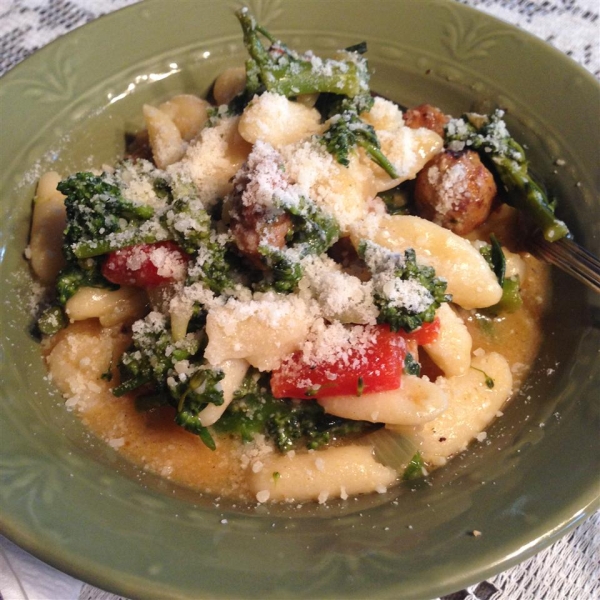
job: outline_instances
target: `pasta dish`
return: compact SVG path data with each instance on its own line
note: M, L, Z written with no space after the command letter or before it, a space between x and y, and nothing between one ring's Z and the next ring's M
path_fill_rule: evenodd
M114 166L70 174L46 173L38 183L27 255L35 276L52 291L37 321L50 378L91 431L138 465L197 490L262 503L343 500L361 493L383 492L403 480L422 477L474 443L486 443L486 429L523 382L539 348L548 285L546 269L522 248L523 231L537 226L550 241L568 234L541 186L530 177L524 149L511 137L500 109L488 115L469 113L455 117L427 104L406 109L371 92L365 44L354 45L329 58L293 51L258 24L245 8L237 12L249 57L245 66L229 68L216 79L209 99L185 93L142 108L145 128L130 139L124 157Z

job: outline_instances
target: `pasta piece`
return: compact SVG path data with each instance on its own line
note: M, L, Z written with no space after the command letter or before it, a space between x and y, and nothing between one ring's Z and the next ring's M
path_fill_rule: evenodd
M397 474L394 470L379 463L375 460L371 446L347 446L343 447L331 447L323 450L302 454L277 456L265 462L261 470L251 475L250 488L260 501L300 501L317 500L322 503L331 498L345 497L376 491L383 492L397 480Z
M59 272L66 264L62 251L63 235L66 224L66 214L63 195L56 188L61 179L57 172L47 172L40 178L34 200L29 249L29 256L32 269L41 282L45 284L50 284L54 282Z
M197 136L208 120L208 110L211 105L205 100L190 94L182 94L175 96L158 107L159 110L169 116L179 131L183 140L189 141Z
M394 103L379 97L375 99L372 110L360 116L375 128L380 144L382 152L395 167L398 173L398 177L393 179L380 167L363 154L364 162L372 169L377 192L388 190L409 179L414 179L427 162L443 149L443 140L438 134L427 128L421 128L415 129L405 126L400 109Z
M219 367L224 373L224 377L220 383L223 392L224 400L223 404L219 405L210 404L205 408L199 412L198 417L203 426L207 427L213 425L223 414L233 399L235 393L242 383L250 364L244 360L236 359L223 362Z
M120 333L118 329L103 328L98 321L87 320L75 323L62 330L52 338L52 345L47 354L46 359L53 383L67 399L66 407L84 409L96 403L100 397L108 392L111 384L102 376L109 372L129 343L129 336Z
M440 322L440 332L435 341L423 345L424 349L433 361L444 373L447 377L463 375L468 371L471 361L472 338L463 320L448 304L444 303L438 308L436 315Z
M268 143L277 148L303 140L322 131L323 127L320 121L320 113L315 109L290 100L281 95L268 92L254 98L244 111L240 119L239 128L240 135L247 141L253 144L260 140Z
M271 371L279 366L283 358L298 349L307 336L310 323L307 306L298 298L290 296L278 298L274 295L268 295L267 299L244 303L229 301L225 306L212 308L207 315L206 332L209 340L205 352L206 359L214 366L233 358L245 359L253 366L262 371Z
M446 409L448 402L447 394L438 386L427 379L405 374L402 379L401 387L396 390L367 394L360 396L341 396L319 399L319 403L327 413L354 420L358 420L395 425L417 425L425 423L435 418Z
M132 323L143 316L147 310L148 299L144 291L138 288L123 286L114 291L101 288L87 287L80 288L66 303L65 310L71 322L94 318L98 318L102 327L110 327L117 324Z
M169 115L156 108L149 105L144 105L143 109L143 113L148 133L154 161L159 168L163 169L170 165L179 161L184 156L186 149L186 145L178 128Z
M402 113L398 105L381 97L376 97L373 102L373 105L370 111L361 114L362 119L373 127L378 131L396 131L404 127L405 125Z
M497 303L502 295L502 290L495 275L485 260L469 241L427 220L414 216L403 216L385 215L378 218L376 227L364 229L359 225L352 233L353 241L356 245L362 237L368 237L378 244L397 252L402 252L409 248L415 249L418 262L434 267L437 275L446 279L448 284L447 290L452 296L453 302L467 309L488 307Z
M251 149L250 145L239 135L238 128L239 117L222 118L215 126L203 129L198 137L190 146L182 163L173 168L184 168L191 176L197 188L201 199L206 206L210 206L231 192L232 188L231 180L246 159Z
M231 67L222 72L215 81L213 88L213 95L217 105L229 104L233 99L245 89L246 83L246 71L245 67Z
M397 428L415 442L426 461L438 466L445 464L449 457L464 450L472 439L479 435L485 440L484 431L511 395L513 380L509 364L502 355L493 352L472 359L472 367L467 374L459 377L439 378L435 383L449 396L449 404L447 410L421 428ZM486 376L493 380L493 387L487 387Z
M368 201L376 195L373 185L373 176L370 168L363 164L356 155L351 157L349 167L345 167L335 161L322 144L310 140L281 148L281 153L284 158L286 172L291 180L299 184L301 188L307 191L310 198L334 216L339 224L343 235L348 233L352 224L363 221L368 214Z

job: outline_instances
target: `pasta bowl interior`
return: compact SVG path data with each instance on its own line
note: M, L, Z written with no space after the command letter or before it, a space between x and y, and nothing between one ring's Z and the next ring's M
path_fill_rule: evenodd
M142 129L142 105L156 105L182 92L206 96L216 76L226 68L242 64L246 56L233 7L226 3L181 1L176 5L149 0L75 31L31 58L0 81L2 120L2 315L3 347L1 421L2 462L1 519L4 534L43 559L76 576L125 595L162 598L398 597L429 598L454 591L510 566L555 540L597 507L598 409L592 402L599 385L597 299L579 285L554 272L552 296L539 355L524 385L481 441L424 480L403 483L382 493L304 505L246 503L196 492L134 466L89 433L70 411L45 375L38 345L30 333L33 288L22 253L27 241L31 203L38 177L50 169L64 174L100 167L123 153L124 134ZM525 34L457 4L431 1L379 2L375 12L362 1L337 2L295 1L248 4L259 21L293 47L327 54L366 39L374 91L407 107L427 102L457 116L470 109L486 113L501 105L512 134L526 146L531 168L560 201L560 213L580 242L599 254L598 151L596 143L598 83L559 53Z

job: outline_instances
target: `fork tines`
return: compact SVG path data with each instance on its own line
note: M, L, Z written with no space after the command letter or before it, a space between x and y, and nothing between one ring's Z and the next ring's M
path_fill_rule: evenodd
M585 284L600 294L600 259L590 252L569 238L563 238L554 242L549 242L540 235L534 235L530 240L530 250L535 256L556 266Z

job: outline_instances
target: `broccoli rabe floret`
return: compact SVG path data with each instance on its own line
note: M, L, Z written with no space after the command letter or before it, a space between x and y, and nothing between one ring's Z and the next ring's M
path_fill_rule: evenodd
M208 238L200 242L194 253L194 258L188 269L188 274L186 285L191 285L199 282L216 294L222 294L234 288L235 284L234 258L230 250L231 241L229 236L225 234L217 234L213 232Z
M258 250L263 259L264 263L268 268L269 272L259 287L271 288L280 293L291 293L295 291L299 282L303 275L303 270L299 260L297 253L288 252L284 249L280 249L267 246L260 246Z
M360 118L360 113L365 111L368 104L363 101L355 102L351 99L343 99L338 108L339 112L335 113L329 120L329 127L322 138L329 153L341 164L345 166L349 165L351 153L361 146L371 160L381 167L391 178L397 178L398 174L396 169L383 153L374 128Z
M508 192L505 202L522 211L530 217L535 225L540 228L546 240L555 241L570 234L567 225L555 216L554 207L542 189L529 174L525 151L510 135L503 120L504 111L497 110L489 116L468 114L459 119L452 119L446 126L446 143L450 149L460 150L467 148L477 151L484 162L490 165Z
M80 172L58 183L57 189L66 196L65 201L67 220L64 249L67 260L84 259L101 255L118 248L142 242L155 241L155 236L140 231L140 225L154 216L154 210L150 205L134 203L124 198L120 188L112 176L107 174L97 175L87 172Z
M154 391L166 391L166 381L168 373L176 362L189 359L198 354L201 346L199 336L195 334L189 334L182 340L174 343L166 318L161 314L154 312L149 314L146 318L136 322L133 327L132 348L124 353L119 363L119 369L121 376L121 384L113 389L113 394L117 397L151 383Z
M395 253L370 241L362 241L358 248L359 255L365 262L372 275L374 301L379 311L378 322L389 324L392 331L404 330L410 332L420 327L426 322L432 322L435 317L435 312L442 302L450 302L451 296L446 293L446 280L436 277L434 268L417 264L415 251L409 248L403 253Z
M359 52L345 51L339 59L322 59L310 53L300 55L275 39L266 29L260 26L245 7L235 12L243 29L244 43L251 58L246 62L247 82L247 89L244 94L249 99L256 93L265 90L289 97L295 97L299 95L326 92L352 97L356 96L368 90L369 75L366 61ZM268 40L269 46L265 47L261 40L261 36Z
M184 382L174 377L168 378L167 382L171 397L176 403L177 412L175 422L189 431L199 436L206 446L213 450L217 449L215 443L207 427L203 426L199 414L208 404L223 405L224 397L220 382L224 376L223 371L200 366L193 374L189 374Z
M340 232L339 225L335 219L323 210L314 202L301 195L297 203L292 202L276 201L275 204L289 214L292 220L292 228L288 236L290 245L298 250L302 257L312 254L317 255L322 253L338 240Z
M210 237L211 227L211 221L210 217L199 200L192 196L176 199L164 209L161 219L171 238L184 250L189 254L192 254L202 247Z
M189 334L183 339L174 343L166 318L161 313L150 313L146 318L135 323L133 327L132 347L124 353L119 363L119 371L121 375L121 383L113 389L113 394L119 397L136 390L144 392L141 397L149 396L148 408L163 404L169 404L176 409L175 422L200 437L209 448L214 449L215 444L207 428L202 425L198 415L208 404L221 405L224 400L220 382L225 375L220 369L212 369L203 364L202 352L203 340L201 332ZM185 364L185 375L175 370L176 363Z
M259 246L258 250L270 272L265 282L267 286L283 293L290 293L294 291L303 274L303 270L300 261L307 256L322 254L339 239L340 229L337 221L320 208L317 204L304 197L300 197L297 202L275 200L274 204L276 209L285 211L291 218L291 227L287 237L286 248L280 249L265 245Z
M139 243L148 243L168 239L173 236L155 219L155 209L148 204L132 202L124 197L123 190L132 179L144 183L159 203L170 200L169 182L164 173L145 160L136 163L124 162L113 172L96 175L90 172L80 172L65 179L58 184L57 189L65 195L66 225L63 252L68 264L58 275L56 285L58 304L63 305L83 286L115 289L117 288L101 275L101 256L113 250Z
M69 299L82 287L90 287L103 288L113 290L118 287L107 280L100 274L100 266L98 260L90 258L90 259L72 261L58 274L56 282L56 290L57 300L60 305L64 306Z
M303 446L311 449L315 449L332 441L337 437L343 437L353 433L363 433L373 428L373 424L360 421L353 421L326 414L321 406L316 402L296 401L288 399L275 399L271 393L267 376L260 377L257 372L250 372L243 384L236 393L232 402L222 417L214 426L217 431L236 434L248 443L258 434L263 434L274 443L279 451L284 452Z
M49 336L53 335L65 327L66 327L68 321L64 312L60 306L52 305L45 309L37 320L37 326L40 333Z

